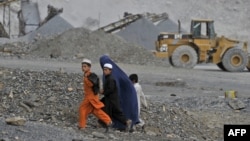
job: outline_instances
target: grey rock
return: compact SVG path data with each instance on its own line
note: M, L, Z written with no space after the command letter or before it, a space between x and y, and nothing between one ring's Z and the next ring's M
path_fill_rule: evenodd
M5 120L7 124L13 125L20 126L24 125L26 121L26 119L18 117L12 117L8 118Z
M156 136L157 134L155 132L151 131L146 131L146 134L152 136Z
M47 99L47 100L51 102L54 102L57 98L54 96L52 96Z
M27 101L23 101L24 104L32 108L37 107L39 105L35 102Z
M108 137L102 133L98 132L92 132L93 137L103 139L108 139Z
M0 141L11 141L11 139L7 138L2 138L4 139L0 139Z
M33 111L32 110L30 107L22 102L20 102L20 106L24 108L29 112Z
M182 80L167 80L169 81L161 82L156 82L155 85L157 86L161 86L176 87L182 87L186 85L186 82Z
M245 103L244 103L241 101L237 99L232 99L228 101L229 106L233 109L236 110L240 110L245 108L246 107Z
M84 54L83 53L79 53L74 56L78 59L80 59L84 58Z
M118 139L114 134L110 134L108 135L110 139L114 140L118 140Z
M0 90L1 92L4 88L4 83L0 81Z

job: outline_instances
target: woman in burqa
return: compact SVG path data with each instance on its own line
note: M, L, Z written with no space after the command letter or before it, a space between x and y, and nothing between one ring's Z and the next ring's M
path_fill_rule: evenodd
M107 55L104 55L100 57L100 64L102 68L105 63L109 63L112 64L113 68L112 69L112 74L114 78L116 81L118 92L120 103L121 108L126 117L127 118L132 120L132 125L136 124L139 122L138 115L138 107L136 91L132 83L129 78L123 70L119 68L119 66L114 63ZM124 125L118 121L117 121L113 119L114 127L114 128L123 129L125 128L125 125ZM104 76L103 79L105 78Z

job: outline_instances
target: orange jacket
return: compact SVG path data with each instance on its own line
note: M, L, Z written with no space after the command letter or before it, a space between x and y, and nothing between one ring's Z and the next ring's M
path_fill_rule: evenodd
M104 107L104 104L99 100L99 96L94 94L92 87L93 87L93 83L88 79L88 75L89 76L91 72L86 72L85 75L87 75L83 77L83 81L84 95L84 101L87 102L91 103L91 105L92 105L96 108L100 108Z

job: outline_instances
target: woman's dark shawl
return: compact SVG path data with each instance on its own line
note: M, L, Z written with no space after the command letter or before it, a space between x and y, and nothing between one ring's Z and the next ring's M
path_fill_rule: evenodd
M109 63L113 65L112 74L113 76L116 81L118 92L120 100L120 105L123 113L125 114L126 118L131 119L133 124L139 123L138 114L138 107L136 91L132 83L129 78L123 70L119 68L119 66L114 63L107 55L104 55L100 57L100 64L102 68L105 63ZM125 126L117 121L114 120L114 124L116 128L125 128Z

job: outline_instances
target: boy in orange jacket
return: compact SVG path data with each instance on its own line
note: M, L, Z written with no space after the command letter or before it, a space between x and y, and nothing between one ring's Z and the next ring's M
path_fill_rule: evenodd
M84 72L83 81L84 94L84 98L80 105L79 110L79 123L78 128L81 130L86 128L86 123L88 115L92 113L93 114L107 125L106 131L107 133L108 129L112 124L111 118L101 109L102 107L103 109L104 105L99 99L99 98L98 94L95 94L93 88L94 85L89 78L89 77L91 74L91 61L88 59L83 59L82 64L82 71Z

